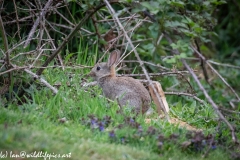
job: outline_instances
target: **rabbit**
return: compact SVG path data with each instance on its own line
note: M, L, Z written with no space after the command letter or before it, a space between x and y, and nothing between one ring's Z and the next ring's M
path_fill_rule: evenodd
M128 106L132 108L137 114L144 114L150 107L151 99L148 90L144 87L142 83L135 79L130 77L116 77L115 65L118 63L120 56L120 52L119 50L115 50L113 51L112 51L109 57L107 62L97 63L92 69L89 74L89 76L93 77L97 82L100 87L102 88L104 96L105 96L110 99L113 100L117 99L120 106Z

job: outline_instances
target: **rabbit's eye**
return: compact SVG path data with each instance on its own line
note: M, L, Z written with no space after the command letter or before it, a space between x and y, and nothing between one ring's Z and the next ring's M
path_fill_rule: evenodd
M97 68L97 72L98 71L102 68L98 66Z

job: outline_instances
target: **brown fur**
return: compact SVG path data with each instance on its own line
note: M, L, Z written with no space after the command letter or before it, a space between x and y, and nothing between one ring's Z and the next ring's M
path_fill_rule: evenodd
M102 88L104 95L110 99L114 100L118 97L120 105L121 106L127 105L134 108L137 113L144 113L149 109L151 100L149 93L142 83L141 83L137 80L130 77L116 77L115 65L117 62L120 56L120 51L116 50L111 53L107 63L103 62L104 63L99 63L94 66L89 75L93 77L97 81L99 86ZM101 68L98 71L97 68Z

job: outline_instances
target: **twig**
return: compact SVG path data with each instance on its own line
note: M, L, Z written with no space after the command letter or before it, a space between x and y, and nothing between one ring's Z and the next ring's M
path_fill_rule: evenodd
M103 23L110 21L115 21L115 19L106 19L102 20L97 20L97 22L105 22ZM129 17L124 17L118 19L120 20L126 20L132 17L133 16ZM132 18L140 18L142 16L136 15Z
M152 49L152 53L154 53L156 49L157 45L158 46L162 39L164 34L162 33L159 37L157 41L156 46Z
M231 132L232 136L232 138L233 142L237 142L237 140L233 126L232 126L219 110L218 106L216 104L209 95L205 89L202 85L197 76L192 70L189 65L188 65L184 59L181 59L182 62L185 67L190 73L195 81L199 87L199 88L203 93L205 96L207 100L212 106L220 119L226 123L226 124L229 128ZM170 37L166 34L165 35L166 39L168 40L169 44L172 44L173 43ZM172 51L174 54L178 55L180 54L178 50L176 50L176 49Z
M137 48L139 44L138 44L127 54L122 54L122 56L118 59L120 59L118 63L115 65L118 66L123 60L124 59L131 54L133 50Z
M40 80L40 82L44 84L44 85L52 90L55 95L56 93L57 95L58 91L55 87L51 86L48 82L39 76L29 70L25 68L24 71L31 75L33 77Z
M54 10L56 13L60 15L60 17L62 17L65 21L69 23L69 25L74 26L76 26L72 23L65 17L55 8Z
M153 90L157 98L157 99L162 107L162 111L163 110L167 120L169 121L169 116L165 108L163 107L164 105L159 95L158 94L158 93L155 88L148 75L148 73L145 68L144 65L144 64L139 56L139 55L136 50L135 48L134 50L133 50L137 59L138 60L141 67L148 81L150 86ZM119 26L121 30L124 34L125 37L132 49L134 48L134 46L131 41L131 40L127 34L127 33L124 28L117 16L117 15L114 10L111 6L107 0L104 0L105 3L108 9L116 21Z
M42 41L44 30L44 28L43 28L45 25L45 18L46 17L42 16L39 21L39 27L40 25L39 30L39 38L37 46L37 51L39 51L40 46L41 48ZM39 0L37 1L39 4L38 8L39 6L41 11L42 10L42 6L40 1ZM40 57L40 53L38 56Z
M50 44L53 49L56 50L56 47L53 41L53 40L50 35L46 27L44 25L44 29L50 41ZM62 67L62 70L64 70L64 66L61 55L59 54L58 53L58 58L60 63Z
M217 72L213 66L212 68L212 66L207 60L206 62L206 58L192 46L192 48L199 56L200 58L201 56L201 60L202 58L211 69L223 82L232 92L236 97L239 101L240 99L240 98L233 88L229 85L226 81L218 72L218 70Z
M10 59L8 50L9 50L8 46L8 42L6 34L3 23L2 18L0 13L0 30L2 34L4 46L4 48L6 52L6 56L5 61L6 59L7 67L11 66L10 65Z
M38 53L36 58L34 60L32 64L31 63L29 68L32 68L38 60L42 54L44 50L39 50L39 53Z
M228 64L219 63L211 60L207 60L207 62L217 65L227 67L238 69L240 69L240 67L238 66L236 66Z
M167 95L173 95L184 96L188 96L193 98L202 104L205 104L205 101L202 100L196 96L192 94L180 92L163 92Z
M25 66L24 67L20 67L12 68L0 73L0 75L1 75L12 72L12 71L26 69L24 68L29 68Z
M48 23L48 24L55 32L60 33L60 34L66 36L64 37L68 36L62 32L61 32L52 26L52 24L57 26L60 27L64 26L66 25L57 24L52 22L48 22L46 19L46 23ZM70 29L70 30L73 28L69 27L65 27L66 29Z
M177 71L173 72L168 72L154 73L150 73L147 75L152 76L162 76L176 74L183 74L181 73L185 74L189 74L189 72L187 71ZM120 76L135 77L139 77L137 76L142 77L146 75L144 74L119 74L116 76L122 77Z
M96 21L96 17L95 19L94 14L91 18L92 21L94 26L96 35L97 35L99 40L103 39L102 38L98 30L97 24Z
M63 41L59 46L53 53L45 62L42 66L42 67L46 67L55 57L56 55L60 53L60 52L70 39L72 39L72 38L75 34L81 27L85 22L87 20L98 10L104 6L106 5L103 4L99 4L101 5L98 5L95 9L90 11L74 28L71 32ZM37 71L37 75L41 75L44 70L44 68L42 68ZM116 0L112 1L110 2L112 3L118 3L118 1Z
M201 61L200 65L202 69L205 81L207 82L212 89L214 89L214 88L209 81L209 77L206 69L205 61L204 60L200 58L200 63ZM200 49L197 39L193 40L194 44L193 42L194 46L196 46L196 50L199 52L201 52Z
M147 74L151 77L158 76L172 75L175 74L179 75L187 82L190 87L192 92L194 92L194 90L192 86L188 80L183 74L189 74L189 72L187 71L174 71L172 72L167 72L155 73L151 73ZM141 77L146 75L144 74L118 74L117 76L122 77L120 76L125 76L134 77L139 76Z
M31 66L31 68L37 68L35 69L45 68L43 69L50 68L58 68L56 67L60 68L65 67L63 68L72 69L79 69L88 68L92 68L92 66L87 66L81 65L75 66L77 65L73 66L74 65L70 66L54 65L52 66L43 67L41 66ZM29 66L20 66L22 67L14 66L16 67L7 70L3 72L0 72L0 75L3 75L7 73L19 70L22 70L26 68L29 68Z
M146 64L156 67L160 68L164 70L172 70L169 68L167 68L158 64L155 64L150 62L142 61L145 65ZM130 63L137 62L139 61L133 60L125 60L121 62L126 63Z
M64 1L64 3L68 12L68 13L71 17L74 23L75 25L76 23L76 22L73 16L68 7L68 2L66 1Z
M24 22L28 19L35 17L35 15L31 15L29 16L24 17L20 19L19 18L18 22ZM17 21L17 20L13 20L11 21L3 22L4 25L8 25L13 23L17 23Z
M240 112L226 109L224 108L219 108L220 110L234 114L240 114Z
M6 34L3 23L1 13L0 16L0 31L1 31L4 44L4 48L6 52L6 58L5 56L6 65L6 69L10 69L11 67L10 62L10 58L9 54L10 55L8 46L8 42ZM12 74L10 71L8 74L9 79L9 83L7 84L11 84L13 82L12 78ZM11 94L10 95L11 97Z
M19 21L18 15L17 8L15 0L13 0L15 10L16 14L16 20L18 31L18 35L21 40L20 32Z
M48 9L51 5L53 0L48 0L48 1L43 9L43 10L38 17L35 22L30 32L26 41L24 45L24 47L25 49L30 42L31 38L32 38L35 31L38 25L39 25L40 19L42 19L42 17L44 17L46 13L48 10Z
M123 34L118 33L121 35L119 35L115 38L114 38L111 40L107 42L111 42L107 49L98 61L99 63L103 58L106 54L107 54L109 49L113 47L112 46L116 43L115 42L121 37L125 35ZM139 24L141 23L138 24L133 28L126 32L131 32L132 31L141 25ZM128 44L128 42L126 47L127 49ZM124 54L121 55L124 56Z
M151 41L154 39L152 38L145 38L147 39L142 39L134 41L131 42L133 43L138 43L142 42ZM116 47L120 47L128 45L126 44L128 43L124 43L116 45Z

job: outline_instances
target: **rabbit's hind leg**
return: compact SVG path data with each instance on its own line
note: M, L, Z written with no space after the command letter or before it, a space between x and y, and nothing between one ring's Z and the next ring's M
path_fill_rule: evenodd
M119 101L117 102L121 103L118 105L122 106L126 106L128 107L138 114L141 113L142 113L142 101L139 96L137 96L132 93L127 93L121 97L119 97Z

